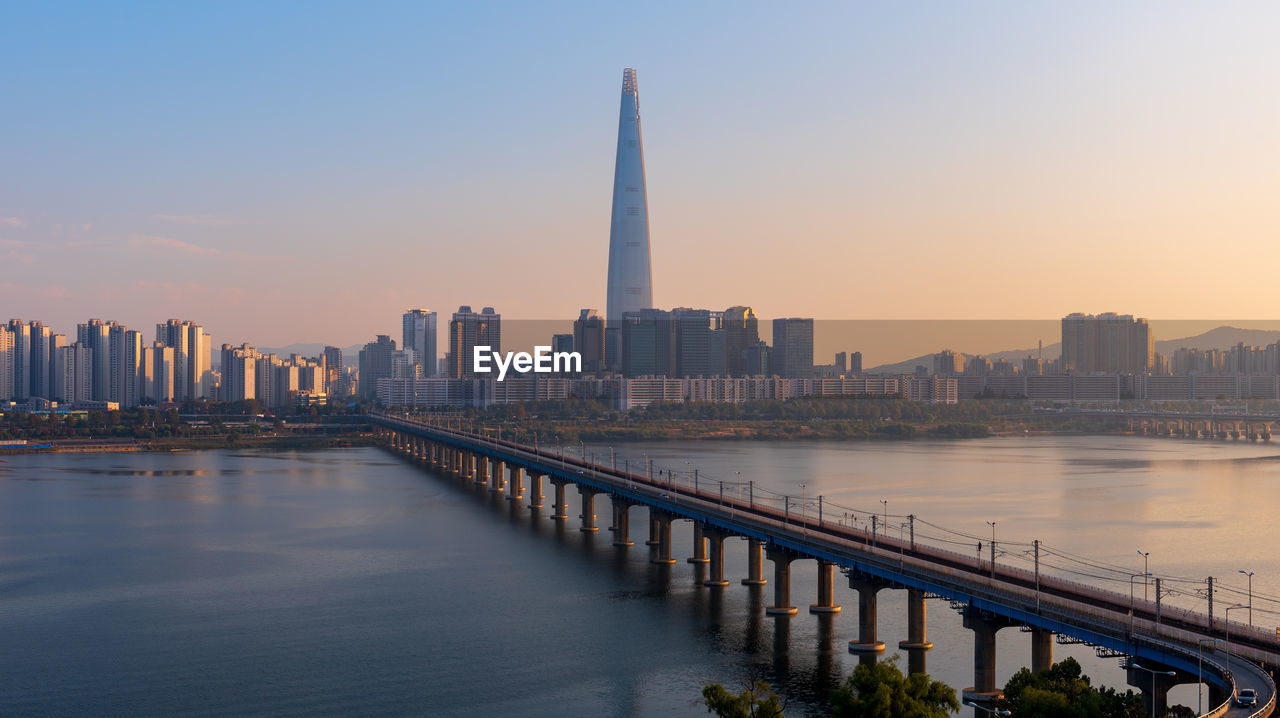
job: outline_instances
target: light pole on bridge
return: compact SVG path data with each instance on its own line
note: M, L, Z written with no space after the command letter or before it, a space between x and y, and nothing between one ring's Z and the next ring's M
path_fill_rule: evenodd
M1148 562L1149 552L1145 552L1140 549L1136 552L1144 558L1144 567L1143 574L1149 576ZM1149 600L1148 597L1148 582L1146 578L1144 578L1144 602Z
M1230 653L1230 627L1229 612L1232 610L1247 608L1251 609L1251 607L1238 603L1230 607L1229 607L1224 610L1224 623L1225 637L1224 642L1227 652Z
M1202 715L1203 677L1203 647L1206 642L1218 643L1220 639L1214 638L1202 638L1197 640L1198 656L1198 665L1197 708L1196 712L1197 716Z
M1248 591L1249 609L1248 613L1249 617L1249 624L1251 628L1253 627L1251 606L1252 602L1252 590L1251 586L1254 573L1253 571L1247 571L1242 569L1238 571L1248 577Z
M992 537L990 545L991 577L993 582L995 581L996 573L995 555L996 545L996 521L987 521L986 523L992 527Z

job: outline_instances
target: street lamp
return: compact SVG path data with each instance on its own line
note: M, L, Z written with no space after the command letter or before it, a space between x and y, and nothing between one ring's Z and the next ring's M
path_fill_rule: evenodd
M884 522L887 527L887 523L888 525L887 516L887 499L881 499L880 501L884 508Z
M1230 630L1229 619L1229 611L1244 608L1250 608L1252 607L1237 603L1234 605L1225 609L1224 612L1225 642L1226 649L1229 653L1230 649L1229 634Z
M996 571L995 566L996 531L996 521L987 521L986 523L992 527L992 538L990 546L991 564L991 575L993 582L995 579L995 575Z
M1158 671L1144 667L1136 663L1131 662L1129 666L1149 673L1152 677L1152 697L1151 701L1152 713L1152 718L1156 717L1155 682L1155 678L1157 674L1169 676L1176 676L1176 671Z
M966 701L965 704L976 709L981 710L989 714L997 716L1011 716L1011 711L987 707L972 701Z
M806 488L806 483L802 482L799 485L802 491L802 501L801 505L802 521L802 532L806 526L805 525L805 510L806 496L805 492Z
M1150 575L1148 572L1148 562L1149 552L1145 552L1141 550L1137 550L1137 553L1144 558L1144 569L1143 571L1145 575ZM1144 602L1148 600L1148 582L1144 577Z
M1134 598L1134 579L1140 576L1144 577L1144 581L1149 574L1145 572L1139 573L1131 574L1130 579L1131 597L1130 612L1130 621L1129 632L1132 637L1134 629L1134 615L1135 611Z
M1248 578L1248 583L1249 609L1248 613L1249 617L1249 622L1251 629L1253 625L1251 605L1252 603L1252 592L1251 585L1254 572L1241 569L1239 572L1246 575Z
M1218 643L1220 639L1214 638L1202 638L1197 641L1198 647L1198 684L1197 709L1196 714L1201 716L1202 712L1201 708L1203 689L1203 647L1206 642Z

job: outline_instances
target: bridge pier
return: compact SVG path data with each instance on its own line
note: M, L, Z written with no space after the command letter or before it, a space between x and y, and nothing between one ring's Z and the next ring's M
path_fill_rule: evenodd
M859 635L857 640L848 642L848 650L853 654L879 654L884 652L886 644L876 639L877 619L877 592L890 586L887 581L874 577L855 574L849 574L849 586L858 592Z
M653 564L675 564L675 559L671 557L672 544L671 537L671 526L676 517L664 511L656 510L651 510L651 517L656 523L658 540L656 556L650 560Z
M578 485L578 490L581 497L581 504L582 512L580 516L582 523L579 531L586 532L595 532L599 530L595 525L594 498L600 491L582 485Z
M1175 685L1199 682L1199 677L1147 659L1134 659L1126 669L1126 683L1141 691L1145 714L1166 715L1168 711L1168 691ZM1150 670L1132 667L1134 663ZM1175 675L1167 675L1170 671Z
M493 493L498 493L504 491L506 486L506 463L502 461L494 461L492 474L489 491Z
M1053 665L1053 633L1046 629L1033 627L1031 631L1032 653L1031 669L1034 674L1050 669Z
M775 597L773 605L766 607L766 614L778 616L785 616L794 615L798 612L797 608L791 605L789 592L790 576L789 564L798 558L797 554L791 550L775 546L767 549L766 556L774 563L775 571Z
M833 577L835 564L819 559L818 564L818 602L810 605L809 610L811 614L820 614L824 613L831 614L840 612L843 608L834 602L834 590Z
M510 465L510 479L508 493L507 497L508 501L517 502L523 499L522 472L522 468L515 465Z
M611 498L614 514L615 536L613 546L628 547L635 544L629 538L629 511L632 505L628 500L614 494Z
M543 504L542 477L544 475L540 472L528 470L530 501L528 508L535 510L542 508Z
M927 616L924 592L910 587L907 591L908 611L908 639L899 643L899 648L908 651L908 669L910 674L927 672L926 665L926 652L934 646L927 638Z
M687 558L687 563L704 563L708 562L706 547L706 538L703 526L701 522L694 520L694 556Z
M740 581L744 585L763 585L767 583L767 579L763 577L763 544L759 539L749 538L747 555L748 559L748 577Z
M974 649L974 686L965 689L962 693L963 700L986 703L999 699L1003 695L996 684L996 634L1000 629L1016 625L1018 623L1004 617L984 612L970 605L965 610L963 620L964 627L974 631L975 640Z
M469 451L463 453L463 460L461 476L464 480L471 480L476 472L475 467L477 460L477 455Z
M555 520L567 520L567 506L565 492L565 488L570 480L551 476L550 481L554 488L554 494L555 496L551 518Z
M647 546L656 546L660 544L660 529L656 515L657 509L649 509L649 539L645 542Z
M709 576L704 582L704 586L713 587L721 587L726 586L730 583L724 579L724 541L728 534L725 530L715 527L702 528L699 522L696 529L697 534L696 538L697 544L700 548L704 537L710 542ZM691 563L696 559L690 558Z
M486 456L480 455L477 457L476 470L474 478L474 483L478 486L484 486L488 484L491 470L491 460Z

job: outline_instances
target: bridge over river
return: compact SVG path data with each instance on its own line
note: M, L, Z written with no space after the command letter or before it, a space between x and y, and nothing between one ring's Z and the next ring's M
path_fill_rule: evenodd
M724 482L684 484L673 477L655 479L649 466L637 473L402 416L379 413L368 417L387 448L460 480L483 484L538 513L544 512L544 482L552 493L551 520L568 521L567 488L573 486L579 496L581 531L597 531L595 498L607 496L612 506L614 546L631 547L631 509L646 508L654 562L672 563L671 523L678 520L694 521L694 561L708 561L708 590L725 590L724 540L741 536L749 543L746 585L773 583L773 602L765 611L779 617L798 613L790 598L790 563L808 559L818 562L818 602L808 608L813 613L836 613L834 572L838 568L858 595L858 636L849 642L849 650L871 661L885 646L876 637L876 605L881 590L904 590L908 604L908 640L901 642L913 671L932 644L927 640L926 597L941 597L960 610L974 637L974 682L963 691L964 701L984 704L1000 696L995 680L996 631L1014 626L1031 634L1031 668L1039 671L1051 666L1053 641L1086 643L1127 661L1129 684L1140 690L1149 708L1163 716L1169 688L1180 683L1206 683L1209 697L1197 710L1201 716L1270 716L1277 698L1271 670L1280 665L1280 636L1207 614L1166 606L1133 596L1133 576L1129 596L1049 574L1009 566L984 560L916 540L913 519L909 536L888 537L872 516L868 527L855 527L824 508L819 496L816 512L796 508L810 505L808 498L782 497L781 506L758 497L750 484L744 496ZM1247 688L1257 693L1256 705L1240 706L1234 697ZM773 563L772 577L765 577L764 558Z

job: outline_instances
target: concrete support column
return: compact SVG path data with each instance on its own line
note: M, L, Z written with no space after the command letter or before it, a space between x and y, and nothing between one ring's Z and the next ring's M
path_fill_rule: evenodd
M1053 664L1053 634L1050 630L1033 627L1031 632L1032 654L1031 669L1035 674L1050 669Z
M583 532L595 532L599 530L595 525L594 502L594 497L599 491L579 484L578 488L581 498L581 502L582 512L580 516L582 523L580 530Z
M974 632L974 686L965 689L962 693L963 700L986 703L999 699L1002 694L996 683L996 635L998 630L1017 624L1007 618L985 613L969 605L964 614L963 625Z
M767 557L774 562L775 570L775 597L773 605L766 607L766 613L770 615L794 615L799 611L790 603L789 586L790 580L789 564L798 557L793 551L778 547L771 547L766 552Z
M694 525L694 556L687 558L687 563L705 563L708 561L706 549L706 538L704 534L704 530L701 522L695 520Z
M858 612L859 636L856 641L850 641L848 645L849 651L856 654L879 654L884 652L885 647L883 642L876 640L877 620L877 592L888 587L888 582L874 577L851 574L849 578L849 586L858 592L859 608Z
M917 589L908 589L908 639L899 643L899 648L908 651L908 674L927 673L927 652L934 645L927 639L926 622L926 606L923 592Z
M629 538L629 510L631 506L630 502L616 495L611 498L614 514L615 531L614 546L627 547L635 544Z
M474 479L475 484L481 486L488 484L491 467L491 462L489 457L481 455L477 457L477 464Z
M660 544L660 529L658 521L656 517L656 509L650 509L649 514L649 537L645 544L649 546L656 546Z
M1144 670L1130 666L1126 670L1127 684L1141 690L1144 704L1144 713L1148 715L1153 714L1163 716L1168 713L1168 692L1174 685L1199 682L1196 674L1188 674L1165 665L1145 659L1138 659L1133 662L1149 670ZM1166 675L1171 671L1175 675Z
M695 540L695 546L700 546L705 538L710 543L709 574L708 579L704 581L704 585L710 587L719 587L726 586L730 583L724 579L724 540L728 534L724 530L713 527L702 529L699 523ZM690 558L689 562L694 562L695 558Z
M748 541L748 549L747 553L748 561L748 577L740 581L744 585L763 585L767 583L767 579L763 577L763 545L761 541L757 539L751 538Z
M933 644L927 640L926 632L926 607L923 591L916 589L907 589L908 605L908 639L899 643L899 649L927 649L932 648Z
M838 613L843 609L834 602L834 594L833 577L835 564L819 559L818 564L818 600L816 604L811 604L809 610L811 614L828 613Z
M522 470L520 466L510 465L510 480L508 490L507 499L514 502L522 500L523 494Z
M651 559L651 563L660 564L674 564L676 560L671 557L672 550L671 527L675 517L663 511L654 510L650 513L656 521L658 542L656 556Z
M506 465L504 462L495 460L490 474L489 487L489 493L496 493L502 492L505 488L505 477Z
M567 506L565 494L565 487L570 482L566 479L551 477L550 481L554 488L554 492L555 496L551 518L557 520L565 520L568 518L567 513Z
M544 475L535 471L529 471L529 486L530 502L527 508L534 509L541 509L543 505L542 476Z

